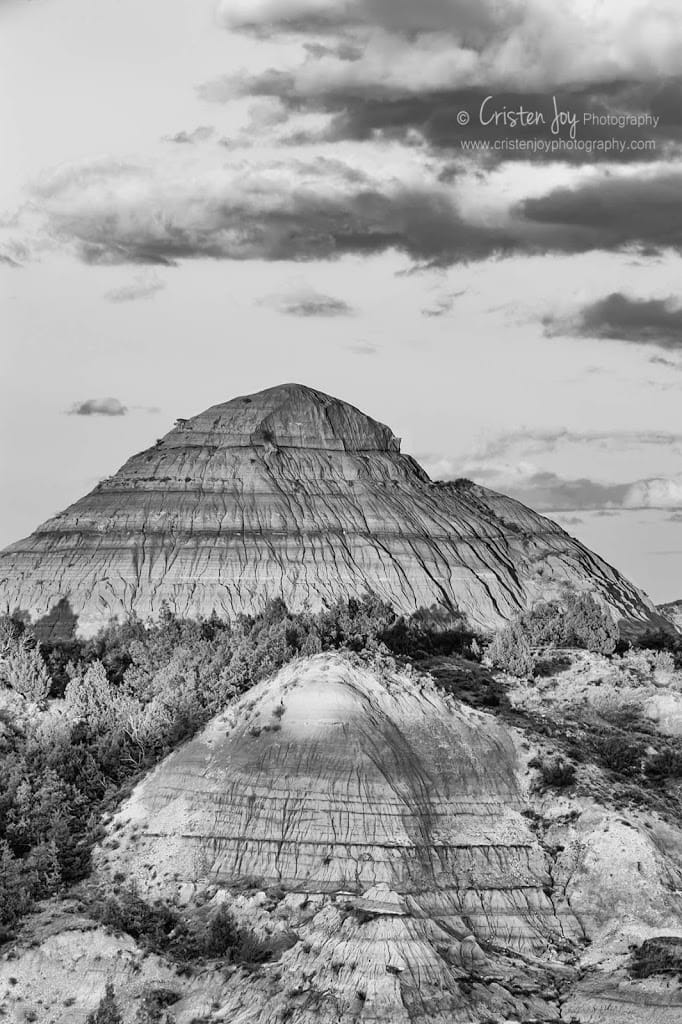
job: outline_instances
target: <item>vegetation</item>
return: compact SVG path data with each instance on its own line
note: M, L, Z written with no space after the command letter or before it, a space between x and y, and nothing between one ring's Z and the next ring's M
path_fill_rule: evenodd
M536 666L533 649L582 648L595 653L610 655L615 652L619 637L618 628L607 611L590 594L569 594L562 603L555 601L537 604L530 610L519 615L495 636L487 652L493 664L515 676L532 677Z
M273 601L257 616L241 616L231 622L212 617L201 621L182 620L164 609L158 621L147 626L136 620L110 626L94 640L39 644L21 622L0 619L0 939L7 937L33 903L84 877L89 872L91 848L99 836L102 811L114 804L139 776L194 733L232 700L296 656L336 649L419 657L434 653L471 652L473 636L459 615L432 608L404 619L372 594L340 602L318 613L290 613L282 601Z
M636 978L645 978L655 975L667 975L682 979L682 939L678 937L664 936L645 940L641 945L633 950L629 970L630 974Z
M644 649L655 651L668 656L663 664L668 666L672 663L673 668L682 668L682 636L672 630L659 629L649 631L638 638L637 646Z
M118 1008L115 998L113 987L111 983L107 983L105 993L100 1002L97 1010L87 1016L86 1024L123 1024L123 1019Z
M433 673L438 686L477 707L497 708L499 714L521 721L505 697L505 681L478 664L484 643L456 612L433 607L403 618L373 594L360 599L340 600L320 613L290 613L282 601L273 601L259 614L226 621L214 617L198 621L180 619L164 609L157 622L113 624L94 639L39 644L24 623L0 618L0 941L10 936L35 903L88 876L92 846L102 834L101 815L116 805L140 776L238 696L296 656L338 649L416 661ZM589 721L579 712L558 724L545 715L526 716L535 735L548 736L563 754L536 761L541 786L562 790L575 784L575 764L585 760L611 773L625 785L664 795L668 780L682 778L682 750L677 739L658 737L653 745L651 727L634 720L620 693L618 712L597 711ZM169 907L147 905L132 893L101 900L95 912L104 923L126 931L150 948L175 957L224 957L241 962L256 962L267 953L250 934L240 929L225 911L190 925ZM533 676L538 651L573 646L611 655L616 647L616 629L606 612L587 594L538 606L511 622L486 648L492 663L517 676ZM642 676L672 672L677 658L675 642L657 636L645 638L647 650L627 653L627 671L634 684L640 660ZM277 711L268 729L280 728ZM622 659L613 658L614 672Z
M182 963L199 959L221 959L247 964L260 963L272 958L273 949L256 938L252 932L238 925L229 909L222 904L208 916L184 917L175 909L161 902L150 905L132 891L125 892L96 902L89 907L90 912L103 924L115 930L127 933L147 949Z
M537 769L542 785L547 788L564 789L573 785L576 777L576 770L573 764L559 756L543 758L536 757L529 761L529 766Z

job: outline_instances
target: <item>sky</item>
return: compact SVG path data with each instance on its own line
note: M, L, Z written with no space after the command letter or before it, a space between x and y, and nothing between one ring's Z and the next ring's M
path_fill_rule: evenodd
M514 496L551 517L661 601L682 598L682 274L682 14L677 0L508 0L152 0L0 0L0 480L0 546L26 535L185 417L232 397L295 380L347 400L390 427L435 479L466 477Z

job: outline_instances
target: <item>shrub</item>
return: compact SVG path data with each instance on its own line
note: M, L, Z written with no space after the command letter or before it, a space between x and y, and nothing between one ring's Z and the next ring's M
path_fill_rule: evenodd
M574 784L576 776L576 770L574 764L557 756L550 758L544 758L536 757L529 761L529 766L538 769L542 783L546 787L550 787L558 789L564 789Z
M654 671L658 673L665 674L672 673L675 668L675 660L671 651L666 650L656 652L654 663Z
M517 677L533 677L535 664L530 645L520 625L514 622L497 634L489 646L487 652L490 659L494 665Z
M118 1008L115 998L113 986L109 981L106 985L105 993L100 1002L97 1010L88 1015L86 1020L86 1024L123 1024L123 1019Z
M566 603L566 630L568 635L575 644L595 653L610 655L615 651L619 636L618 628L608 611L604 608L588 593L570 597Z
M646 758L644 769L647 776L654 781L663 783L668 780L682 778L682 750L668 747Z
M619 733L597 737L595 744L596 753L604 766L609 769L620 774L631 776L637 774L641 771L645 750L643 743L636 740L630 740Z
M636 978L645 978L655 975L663 975L682 976L682 938L669 936L646 939L641 945L633 950L631 962L629 969L631 975Z
M610 615L590 594L567 594L563 602L553 601L538 604L515 620L523 631L532 647L581 647L595 653L611 654L615 651L619 636L618 629Z
M10 620L5 620L0 635L0 680L29 701L39 704L46 700L51 688L51 680L44 661L33 637L28 632L23 632Z
M128 934L150 951L169 956L182 963L202 958L226 959L242 963L259 963L271 958L272 950L247 930L238 925L228 907L222 904L209 918L184 919L176 909L161 903L150 905L133 892L125 891L115 897L110 897L90 908L93 915L105 925Z

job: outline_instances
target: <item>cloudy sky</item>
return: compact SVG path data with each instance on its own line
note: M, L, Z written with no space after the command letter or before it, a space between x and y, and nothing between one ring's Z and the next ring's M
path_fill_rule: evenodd
M2 304L0 423L3 493L0 545L24 535L169 429L174 420L236 395L296 380L340 396L390 425L434 477L466 476L512 494L559 521L662 601L682 596L682 162L682 13L677 0L419 0L51 0L0 0L0 292Z

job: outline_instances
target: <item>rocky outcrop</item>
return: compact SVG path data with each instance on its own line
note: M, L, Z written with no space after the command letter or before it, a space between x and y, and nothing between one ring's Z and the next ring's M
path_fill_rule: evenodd
M564 587L595 592L617 617L639 623L656 621L657 613L644 594L552 522L508 498L467 482L433 483L387 428L345 403L300 385L286 385L221 404L178 424L152 448L137 455L85 497L0 554L0 609L39 620L43 633L77 628L88 635L110 620L135 613L143 619L158 613L164 601L181 616L228 615L259 610L269 598L282 597L293 610L364 593L368 588L403 612L438 604L463 611L474 626L491 630L536 600L558 596Z
M677 630L682 632L682 599L664 604L658 606L658 611L675 626Z
M241 977L224 997L220 1019L261 1022L332 1020L417 1021L559 1020L556 977L572 971L561 964L577 950L583 933L568 904L553 892L548 857L524 818L512 739L496 721L443 695L428 681L390 672L377 673L340 655L321 655L294 663L248 693L193 740L172 754L138 786L115 818L97 856L97 873L104 878L124 877L148 898L202 899L200 894L275 887L299 940L280 958L278 978L267 984Z
M463 706L421 674L396 671L394 663L336 654L297 661L250 691L143 779L117 813L108 814L93 877L66 900L54 900L25 922L16 941L0 949L0 1008L11 1023L84 1024L111 981L124 1024L153 1019L168 1024L411 1024L500 1024L504 1022L598 1024L678 1024L682 1013L679 967L682 938L682 833L678 827L678 784L624 792L616 776L579 757L576 785L549 787L540 783L542 762L554 754L575 710L588 722L593 695L611 686L606 675L616 662L580 653L576 665L529 685L518 681L492 715ZM131 889L150 905L173 904L175 921L210 923L223 904L255 949L273 953L266 962L238 955L176 962L167 945L151 953L133 915L130 935L102 927L96 907L104 895L118 899ZM621 697L628 696L626 658L620 666ZM149 1002L167 1008L158 1016L143 1013ZM646 741L658 747L661 735L648 731Z

